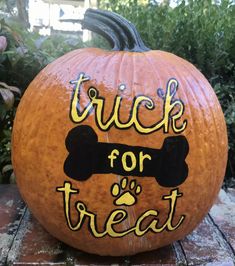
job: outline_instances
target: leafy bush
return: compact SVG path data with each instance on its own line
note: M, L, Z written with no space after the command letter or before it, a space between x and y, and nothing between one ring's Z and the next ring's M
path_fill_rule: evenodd
M18 97L21 94L20 90L16 87L12 86L8 86L8 85L2 82L0 82L0 122L1 120L0 129L0 151L1 155L0 160L0 165L2 166L0 176L0 183L5 180L2 180L4 176L6 176L8 180L12 172L11 160L10 159L11 151L10 142L11 136L12 122L14 118L15 112L14 108L13 108L15 100L15 93Z

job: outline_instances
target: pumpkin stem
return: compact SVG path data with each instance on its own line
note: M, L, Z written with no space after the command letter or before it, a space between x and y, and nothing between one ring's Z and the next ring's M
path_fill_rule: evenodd
M87 29L99 34L109 41L112 47L112 50L119 51L123 51L140 52L149 51L150 49L145 46L141 38L134 25L130 22L121 16L113 12L101 10L91 9L90 8L85 12L84 19L80 21L83 29Z

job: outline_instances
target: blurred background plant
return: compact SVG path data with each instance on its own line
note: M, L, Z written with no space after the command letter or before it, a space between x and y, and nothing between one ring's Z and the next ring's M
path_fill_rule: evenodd
M229 142L229 157L225 181L225 186L235 186L235 96L235 2L227 0L216 1L208 0L198 0L178 1L173 8L171 1L139 0L99 0L98 4L100 8L114 11L122 15L134 23L147 46L153 49L159 49L174 53L195 64L208 79L213 87L221 103L225 116L228 130ZM94 46L108 49L108 44L101 38L94 35L91 42L83 42L79 36L67 36L59 33L49 36L42 36L35 32L29 32L26 0L16 1L12 0L0 1L0 8L3 12L0 15L0 114L0 182L6 183L10 180L14 182L10 157L11 151L10 141L12 125L16 109L21 97L28 85L42 68L55 59L69 51L78 48L89 46Z

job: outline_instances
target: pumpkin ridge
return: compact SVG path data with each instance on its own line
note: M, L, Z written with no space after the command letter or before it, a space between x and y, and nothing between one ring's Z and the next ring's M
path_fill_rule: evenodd
M208 103L210 103L210 99L208 99L208 97L205 93L203 89L200 85L197 77L195 77L194 73L190 72L192 73L190 73L194 80L198 85L198 87L202 94L205 99L207 106L209 106L210 113L212 117L213 121L213 124L216 125L215 130L213 130L213 135L214 133L215 138L212 139L219 139L218 127L219 129L220 125L218 124L224 121L221 118L221 116L219 120L220 120L218 123L218 119L215 118L215 110L211 104ZM216 107L217 111L219 109L221 112L222 114L222 110L220 107L219 103L215 94L213 90L209 92L212 94L214 94L213 97L214 99L212 100L216 101ZM220 156L219 145L215 145L216 147L217 152L216 153L217 156L216 161L220 161L219 159ZM219 174L219 172L217 172L217 177ZM204 121L205 119L203 115ZM208 82L207 80L206 82Z
M105 64L104 73L108 73L109 67L109 63L111 63L111 65L114 65L111 59L112 59L116 56L117 56L118 63L117 61L116 65L119 66L118 73L115 72L115 78L112 79L116 81L117 82L112 85L114 85L114 89L113 91L116 96L118 94L118 90L119 84L117 83L123 80L120 77L122 63L126 53L118 54L116 52L112 54L115 56L113 56L109 59L107 64ZM107 136L110 136L110 132L106 130ZM105 106L104 109L105 111ZM109 121L109 116L108 119ZM107 106L106 107L107 109ZM110 114L111 116L111 113ZM106 120L107 122L107 119Z
M71 51L71 53L69 53L69 57L67 57L67 54L63 56L62 57L58 63L57 64L58 59L57 59L47 66L43 71L47 71L47 74L49 71L49 76L51 72L52 74L57 73L56 79L57 78L58 80L58 77L63 84L65 79L66 81L68 78L68 74L66 70L65 72L64 66L67 66L70 62L72 65L76 65L77 62L82 62L81 65L81 67L85 67L95 59L97 59L96 58L95 54L94 57L90 58L88 58L85 51L75 50L78 51L79 51L79 53L74 55ZM58 69L58 65L60 66ZM73 77L71 78L75 78L77 77ZM79 73L75 74L78 75ZM71 80L67 81L70 82L70 81ZM67 83L68 85L70 84L68 83Z
M193 105L190 104L190 99L191 97L198 102L198 100L196 96L191 88L189 81L185 78L185 76L180 73L183 62L182 61L178 56L174 56L175 61L176 60L178 68L175 68L171 67L172 72L177 74L178 76L179 86L181 86L181 91L180 91L184 98L184 103L186 107L187 105L187 110L189 114L188 116L191 118L190 129L189 134L192 135L191 146L194 146L199 147L198 139L195 133L200 131L200 127L196 126L192 118L195 111L192 111ZM161 63L166 66L166 69L168 69L168 64L164 61L164 56L160 56L161 58ZM202 108L199 108L199 104L197 110L198 111L200 111L201 115L201 119L205 120L203 113ZM189 171L189 176L188 180L190 180L190 175L192 180L193 176L195 179L195 173L190 173ZM186 67L186 75L190 72ZM205 168L205 160L203 160L204 166ZM184 135L187 136L186 132L188 131L184 132ZM192 217L189 218L192 219Z
M182 84L180 84L180 79L184 82L187 87L190 87L187 80L183 77L185 76L180 75L179 70L177 68L173 70L173 64L172 64L170 69L169 70L169 65L165 63L164 56L160 54L159 57L159 62L165 66L164 70L165 69L167 69L166 73L168 73L169 78L170 78L174 76L179 82L179 88L180 86L182 87ZM190 115L191 118L192 116L192 109L191 111L192 106L188 103L190 102L187 93L184 91L189 91L191 90L187 88L183 88L180 91L183 96L184 94L184 104L187 103L186 104L188 108ZM176 78L176 75L172 75L171 72L178 74L178 76L181 78ZM180 67L181 65L181 60L178 60ZM192 129L194 127L193 122L191 125ZM176 55L175 57L176 61L178 59ZM179 119L182 120L182 117ZM193 129L192 132L195 132ZM186 103L185 100L185 98L186 99ZM185 114L185 109L184 112ZM185 133L184 135L186 135ZM187 71L188 73L188 70Z
M198 85L197 87L200 91L200 95L202 95L205 101L206 106L208 106L210 111L210 117L212 116L214 126L215 125L217 125L217 121L215 118L214 113L214 109L210 106L208 98L209 97L205 94L203 86L200 84L193 71L188 71L184 63L180 65L186 70L186 72L190 74L189 76L193 77L193 81ZM202 114L201 116L204 122L202 128L208 128L209 126L205 118L206 114L204 112L203 108L197 108ZM219 161L219 152L218 145L214 145L218 147L216 147L216 151L213 153L216 154L216 161ZM213 133L216 138L210 138L213 139L219 139L218 136L218 126L216 126L216 130L213 130ZM215 172L211 171L212 167L211 165L210 170L210 176L215 175L218 177L220 174L218 171L214 173ZM189 91L195 96L197 102L199 102L199 100L194 91L195 90L190 89ZM205 169L208 166L206 165L205 164L206 160L205 156L207 155L203 154L204 160L203 160ZM200 145L197 138L194 137L194 141L196 139L197 141L197 147L200 147ZM185 78L184 78L189 85L190 82L187 77ZM179 62L180 61L177 57L177 61ZM212 143L210 146L211 149L211 145L213 145ZM196 68L193 66L192 64L193 68ZM209 206L207 209L209 210ZM194 70L198 71L197 69ZM206 79L205 82L207 82ZM212 177L211 180L213 179Z
M190 97L193 97L198 103L198 98L194 93L190 86L190 82L185 78L185 75L180 74L180 69L185 61L183 59L183 63L180 57L174 55L174 59L178 62L177 65L181 67L179 67L173 70L172 68L171 68L173 72L175 72L180 77L179 82L181 82L181 88L184 83L185 87L186 88L182 88L181 92L184 96L184 102L190 115L188 116L191 118L193 117L193 113L192 110L193 106L190 103ZM197 136L195 134L200 131L200 127L196 126L195 128L195 124L194 121L192 120L190 124L191 129L189 134L193 134L191 146L193 146L200 147ZM160 60L162 64L166 66L166 70L167 68L168 70L169 66L165 61L163 55L160 55ZM197 108L197 112L199 109L201 114L200 118L204 120L204 125L205 123L205 116L204 116L202 108ZM188 70L188 68L185 68L186 72L188 75L191 71ZM203 160L204 168L205 166L205 160Z
M149 66L149 69L150 67L153 74L155 71L152 71L153 68L154 70L154 67L152 65L151 66L147 57L148 53L143 53L144 57L142 57L146 60L144 61L147 62L147 66ZM146 142L148 141L148 138L146 138L142 140L143 142L142 146L143 145L147 147L148 146ZM146 88L143 88L143 90L146 90ZM154 109L156 108L155 106ZM146 94L145 92L144 94ZM156 82L157 84L157 81ZM136 96L136 93L135 94Z
M158 88L165 88L165 87L167 83L172 77L173 76L169 75L169 71L166 71L166 68L167 70L169 66L168 66L164 68L161 68L160 73L162 74L163 71L164 75L162 76L166 77L167 75L167 80L163 80L159 75L159 79L160 83L159 84L156 82L157 87L155 88L156 92ZM148 59L148 60L153 67L154 71L154 73L158 73L157 72L154 67L154 65L153 58L157 61L157 58L156 57L148 57L147 53L146 55ZM158 61L161 56L162 55L158 53ZM164 64L165 66L164 61L164 59L162 62L163 66ZM164 112L162 109L162 113ZM159 60L159 62L158 65L160 62Z
M125 65L124 61L125 63L125 58L127 54L125 51L120 57L120 61L118 62L119 68L119 70L116 77L117 77L118 82L121 82L123 84L125 81L125 85L130 82L128 81L130 80L126 81L128 80L123 80L122 76L123 74L123 68L125 71ZM118 95L120 93L118 87L119 89L119 85L121 84L116 84L117 92ZM133 89L128 87L127 89L131 90ZM127 122L128 121L130 117L128 116ZM123 108L122 106L120 109ZM124 70L124 74L125 72Z
M107 71L109 68L110 64L112 64L112 60L116 57L118 57L118 54L116 53L107 53L106 59L105 60L104 67L105 68L101 69L102 73L105 73L102 75L104 75L109 71ZM95 67L92 67L92 71L89 71L90 76L91 74L91 79L94 75L95 76L97 68L100 68L99 61L99 57L96 62L95 60L94 66L95 64ZM109 131L104 132L106 133L106 139L107 143L110 143L110 137L109 139L110 133ZM102 58L102 62L104 59L105 58ZM110 86L110 84L107 85ZM93 119L95 119L94 116ZM117 65L119 65L118 63ZM112 85L113 87L113 84Z
M162 81L158 72L159 71L156 71L153 63L151 59L150 57L149 59L150 54L148 53L144 53L145 59L146 57L146 62L148 62L148 65L151 66L152 73L154 74L153 77L156 81L155 82L158 87L162 87L165 85L162 82ZM153 51L158 54L156 55L159 56L159 55L158 51ZM156 87L155 89L157 89Z
M186 88L183 88L180 90L181 92L184 96L184 104L185 102L188 108L188 110L190 115L188 116L192 117L192 106L188 103L190 102L189 97L190 91L191 93L190 86L190 85L188 81L178 72L181 72L177 69L172 70L172 67L170 72L168 69L169 76L169 77L173 76L171 75L171 71L177 73L181 80L178 79L175 77L178 81L179 80L179 86L183 87L182 86L182 84L180 84L180 81L184 83ZM164 57L162 58L161 54L160 56L161 60L160 58L162 64L166 66L166 70L170 66L164 62ZM194 125L193 121L192 120L191 126L193 134L195 134ZM178 60L180 67L181 65L181 60ZM197 100L197 99L195 96L194 98ZM179 58L175 57L177 58L176 60ZM202 116L203 118L205 117L203 116ZM188 68L187 71L188 73ZM184 112L185 114L185 109ZM185 133L184 135L186 135ZM195 140L195 137L194 138Z

